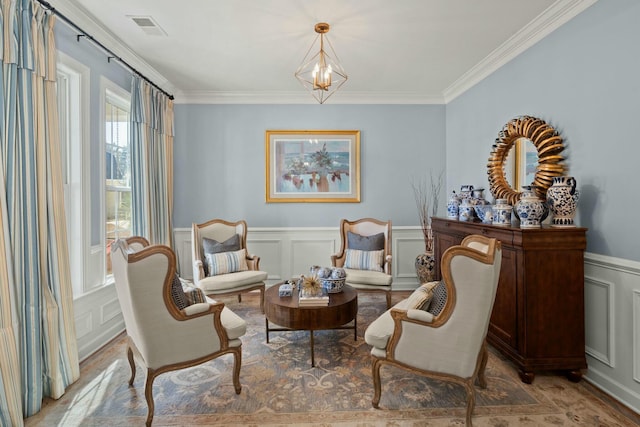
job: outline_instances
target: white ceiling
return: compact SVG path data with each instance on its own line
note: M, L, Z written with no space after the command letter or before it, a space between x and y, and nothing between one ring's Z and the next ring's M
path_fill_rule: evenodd
M332 27L328 35L349 77L345 85L327 103L442 103L450 100L592 4L597 0L207 0L51 0L54 7L165 90L176 95L176 102L262 102L266 103L315 102L294 77L294 73L315 37L314 24L327 21ZM148 35L131 20L131 16L151 16L165 32L166 36Z

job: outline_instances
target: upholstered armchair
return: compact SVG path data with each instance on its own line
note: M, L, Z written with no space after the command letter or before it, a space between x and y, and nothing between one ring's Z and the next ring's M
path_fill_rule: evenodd
M430 300L439 283L433 282L421 285L409 298L401 301L374 321L365 331L365 341L372 346L372 372L374 387L373 407L378 408L381 395L380 368L387 363L423 375L460 384L465 388L467 394L466 421L468 427L472 425L471 417L475 404L475 380L481 388L486 388L485 369L488 358L486 336L497 288L501 263L501 242L474 234L466 238L461 245L451 247L444 252L441 262L442 283L446 289L446 302L434 312L430 311Z
M194 284L201 289L209 296L238 295L238 300L241 301L241 294L247 292L255 290L260 290L260 309L264 314L264 296L265 284L268 274L259 270L259 257L255 255L250 255L246 248L247 226L245 221L230 222L220 219L214 219L204 223L192 225L192 246L193 276Z
M246 331L246 322L221 303L208 300L180 308L176 305L174 296L176 283L180 287L180 281L176 274L176 256L169 247L162 245L149 246L147 241L139 236L124 240L117 240L112 247L111 258L116 290L124 318L128 341L127 354L131 370L129 385L133 385L136 372L136 360L146 369L145 396L148 405L147 426L151 425L154 413L153 382L158 375L170 371L194 366L226 354L232 354L234 358L233 381L236 394L241 392L239 377L241 362L241 337Z
M340 227L341 247L340 252L331 256L332 266L344 268L346 273L346 283L361 291L385 292L387 308L391 307L391 290L392 278L391 263L392 259L391 248L391 236L392 228L391 221L382 221L371 218L366 218L353 221L341 220Z

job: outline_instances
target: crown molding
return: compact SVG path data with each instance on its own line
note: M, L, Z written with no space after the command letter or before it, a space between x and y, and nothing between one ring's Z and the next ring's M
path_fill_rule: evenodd
M443 93L438 95L407 92L354 92L344 91L338 92L328 100L326 104L447 104L456 98L580 13L599 0L558 0L538 16L445 89ZM73 0L51 0L49 3L79 27L88 32L105 46L118 54L121 58L168 92L175 92L175 104L318 104L311 95L305 91L241 92L212 91L180 91L161 74L127 46L124 42L92 18L90 14Z
M178 91L175 95L174 103L179 104L319 104L308 92L301 87L301 91L292 91L282 92L278 91L266 92L237 92L215 91ZM326 104L444 104L444 98L439 95L425 95L412 92L359 92L339 91L326 102Z
M83 7L72 0L50 0L49 4L80 28L88 33L107 48L111 50L117 55L164 90L170 92L175 91L175 86L171 83L160 73L126 45L123 41L91 17L91 16ZM126 68L128 68L117 60L113 61ZM64 25L68 25L63 19L59 19Z
M448 103L468 90L485 78L541 40L555 30L560 27L599 0L558 0L482 60L466 72L445 90L443 94L444 103Z

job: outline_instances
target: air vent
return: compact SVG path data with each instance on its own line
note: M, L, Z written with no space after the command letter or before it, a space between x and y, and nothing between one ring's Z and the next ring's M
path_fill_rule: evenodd
M167 34L158 24L151 16L137 16L127 15L138 27L148 35L159 36L167 36Z

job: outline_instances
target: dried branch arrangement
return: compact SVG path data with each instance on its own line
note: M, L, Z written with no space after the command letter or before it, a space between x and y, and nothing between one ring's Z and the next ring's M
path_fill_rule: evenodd
M425 242L425 246L426 252L433 252L433 236L431 228L431 220L432 216L436 215L439 203L439 199L442 187L444 172L440 172L435 178L432 170L427 181L425 177L418 181L413 179L411 183L418 212L420 224Z

